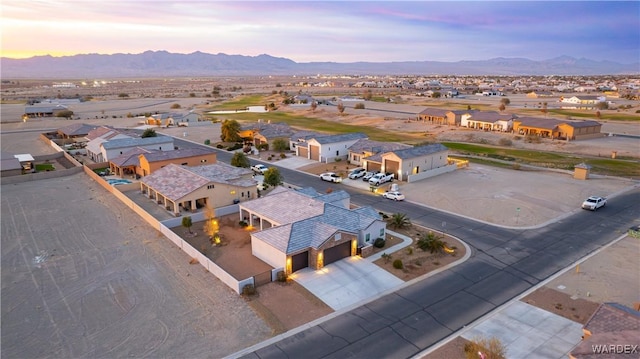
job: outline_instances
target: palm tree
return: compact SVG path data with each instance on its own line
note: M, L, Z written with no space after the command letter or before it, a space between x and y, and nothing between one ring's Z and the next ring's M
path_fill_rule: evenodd
M389 225L395 229L408 227L412 224L411 223L410 219L405 215L407 214L400 213L396 213L392 215L390 220Z
M418 247L424 251L428 251L432 254L438 253L439 254L443 253L446 243L438 237L431 231L430 233L422 235L420 239L416 243Z

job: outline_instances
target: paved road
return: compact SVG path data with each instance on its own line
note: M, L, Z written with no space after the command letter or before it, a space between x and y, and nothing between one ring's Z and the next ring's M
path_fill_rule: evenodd
M441 229L444 222L446 231L468 243L472 248L472 257L463 264L393 293L271 344L234 355L246 358L331 358L410 357L429 347L513 298L579 259L617 238L640 218L640 188L612 199L604 210L596 212L580 212L543 228L522 230L502 228L430 209L410 203L393 203L354 189L323 183L350 192L353 204L369 205L381 211L408 213L413 222L430 228ZM282 173L288 182L303 185L317 185L316 177L282 168Z

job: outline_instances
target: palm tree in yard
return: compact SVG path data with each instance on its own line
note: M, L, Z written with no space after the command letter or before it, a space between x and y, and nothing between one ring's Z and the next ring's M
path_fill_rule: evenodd
M420 239L416 243L418 247L424 251L428 251L432 254L436 253L440 254L444 252L444 250L446 243L433 233L431 231L430 233L422 235Z
M407 214L400 213L396 213L392 215L390 220L389 225L395 229L408 227L412 224L411 223L410 219L405 215Z

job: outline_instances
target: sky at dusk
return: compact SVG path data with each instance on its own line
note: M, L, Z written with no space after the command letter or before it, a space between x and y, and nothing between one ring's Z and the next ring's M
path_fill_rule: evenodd
M126 53L136 54L149 50L164 50L174 53L191 53L196 51L217 54L256 56L262 54L286 58L299 62L348 62L435 61L484 60L498 57L520 57L535 60L544 60L564 55L595 60L609 60L628 64L640 61L640 1L531 1L328 1L188 1L50 0L1 0L1 57L22 58L43 55L60 56L93 53L103 54Z

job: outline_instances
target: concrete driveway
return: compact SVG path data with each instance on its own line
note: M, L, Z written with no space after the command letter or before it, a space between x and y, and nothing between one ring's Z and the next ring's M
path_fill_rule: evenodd
M403 281L380 267L361 257L353 256L330 264L319 270L308 268L293 273L290 277L300 284L336 311L347 308L361 305L363 301L372 299L387 291L402 285Z

